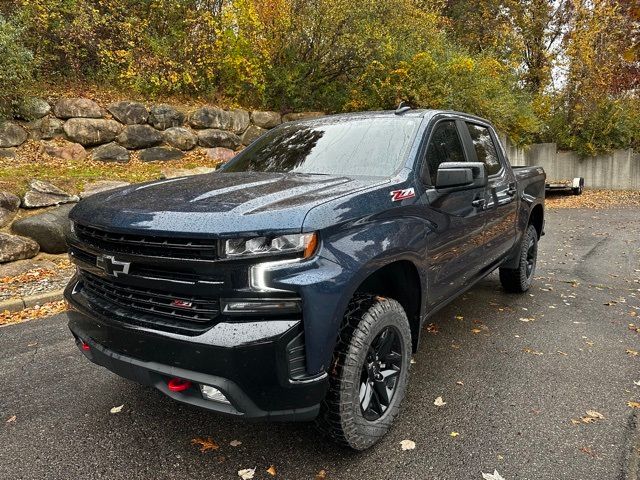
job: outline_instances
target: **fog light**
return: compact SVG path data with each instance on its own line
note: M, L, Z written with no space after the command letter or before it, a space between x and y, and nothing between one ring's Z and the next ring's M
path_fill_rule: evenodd
M221 403L230 404L229 400L226 397L221 391L214 387L207 385L200 385L201 392L204 399L219 402Z

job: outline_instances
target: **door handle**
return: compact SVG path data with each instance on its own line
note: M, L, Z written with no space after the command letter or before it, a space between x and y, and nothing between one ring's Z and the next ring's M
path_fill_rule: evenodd
M513 196L517 194L517 188L514 186L510 185L507 191L506 192L509 196Z
M484 207L486 203L486 200L484 199L477 199L472 201L472 206L478 208Z

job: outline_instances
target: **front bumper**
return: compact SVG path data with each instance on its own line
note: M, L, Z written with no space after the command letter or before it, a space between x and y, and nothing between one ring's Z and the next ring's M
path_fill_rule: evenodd
M251 418L293 421L306 421L316 417L328 386L327 373L301 379L292 380L289 353L292 345L299 345L303 328L300 320L278 320L239 322L221 322L199 336L189 336L121 323L110 318L106 312L97 312L89 308L81 295L73 293L73 281L64 294L72 308L68 313L70 329L78 342L87 342L90 350L81 350L91 361L121 376L145 385L153 386L176 400L222 413ZM200 384L214 386L228 398L230 404L203 399L199 389ZM168 380L175 377L191 381L194 385L183 392L172 392L167 386Z

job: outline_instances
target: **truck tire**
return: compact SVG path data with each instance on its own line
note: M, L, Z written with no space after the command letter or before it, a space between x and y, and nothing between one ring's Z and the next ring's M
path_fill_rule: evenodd
M372 446L386 434L397 415L407 387L411 352L411 336L409 323L405 311L397 301L368 294L356 294L349 304L342 325L329 374L330 382L329 390L322 404L316 426L333 440L355 450L363 450Z
M529 225L521 242L519 256L519 267L514 269L504 268L499 268L499 274L501 283L504 289L509 292L520 293L526 292L530 287L534 276L537 259L538 241L538 235L534 225Z

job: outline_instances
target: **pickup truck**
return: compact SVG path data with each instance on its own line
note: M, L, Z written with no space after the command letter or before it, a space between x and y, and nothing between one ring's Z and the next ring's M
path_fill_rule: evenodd
M149 182L98 194L81 201L70 213L69 253L78 270L65 291L70 329L81 352L91 361L123 377L152 386L177 401L242 418L314 422L335 441L359 451L370 447L386 433L397 414L408 384L411 355L419 347L422 325L437 311L497 268L502 286L509 292L526 292L534 276L538 243L544 228L545 171L538 167L511 168L492 124L474 116L448 111L401 109L394 111L341 114L312 120L287 123L270 130L214 173Z

